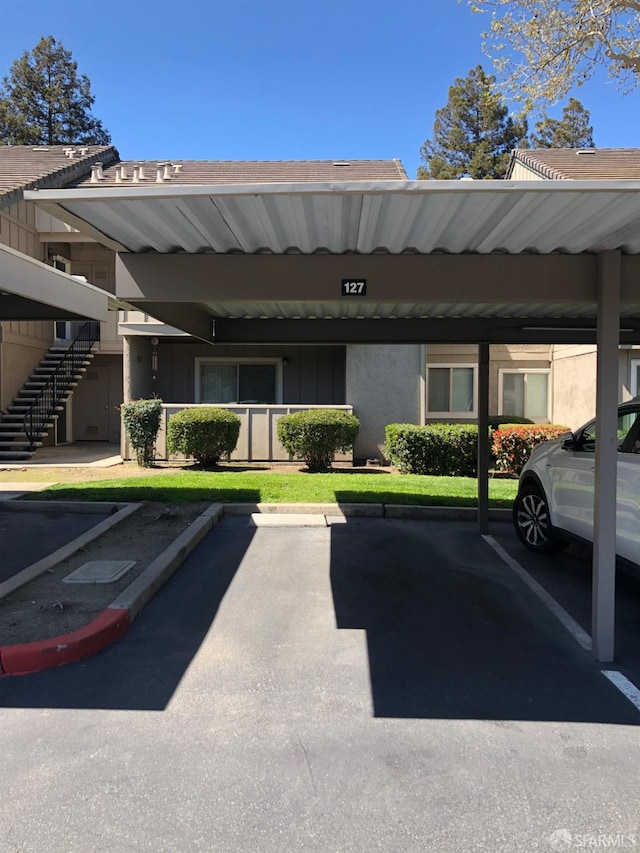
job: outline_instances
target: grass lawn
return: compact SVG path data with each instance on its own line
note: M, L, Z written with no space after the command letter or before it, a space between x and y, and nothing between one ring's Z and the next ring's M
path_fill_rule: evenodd
M184 471L167 474L56 485L30 496L32 500L43 499L85 501L151 501L181 503L206 500L211 502L316 503L376 503L445 506L477 506L477 482L474 478L437 477L413 475L391 475L384 473L356 473L336 472L321 474L262 473L253 471L223 472ZM517 480L496 479L489 482L490 507L511 507L517 488Z

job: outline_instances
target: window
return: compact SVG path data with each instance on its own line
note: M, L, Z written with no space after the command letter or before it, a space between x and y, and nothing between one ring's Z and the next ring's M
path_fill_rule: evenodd
M274 361L244 360L222 360L196 359L196 400L201 403L271 404L279 402L281 398L278 363Z
M619 452L640 453L640 414L637 409L619 414L617 424L617 443ZM580 432L580 450L588 452L595 452L596 436L596 421L594 420L585 426Z
M500 383L500 414L524 417L537 422L548 421L549 403L549 370L513 371L501 370L499 375Z
M442 365L427 366L427 411L430 416L440 416L445 415L463 417L473 417L476 413L476 401L477 369L475 365Z

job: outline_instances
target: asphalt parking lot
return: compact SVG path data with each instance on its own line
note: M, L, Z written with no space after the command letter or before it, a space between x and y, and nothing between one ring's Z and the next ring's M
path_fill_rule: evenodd
M251 528L246 517L220 521L119 642L91 660L35 675L0 679L5 744L0 785L12 809L11 823L0 829L0 850L95 850L372 851L551 851L570 834L580 847L605 834L623 848L640 828L640 804L636 790L640 713L601 674L597 665L468 523L360 519L321 528ZM513 547L508 526L494 525L493 536Z

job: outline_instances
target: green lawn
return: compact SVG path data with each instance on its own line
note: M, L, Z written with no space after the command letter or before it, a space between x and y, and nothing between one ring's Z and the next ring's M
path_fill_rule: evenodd
M183 503L206 500L212 502L323 503L327 502L350 503L376 503L451 506L476 506L477 482L472 478L439 477L377 473L278 474L249 472L222 472L186 471L172 474L56 485L44 491L31 494L31 499L85 500L94 501L157 501L173 503ZM495 507L510 507L517 489L517 480L490 480L490 506Z

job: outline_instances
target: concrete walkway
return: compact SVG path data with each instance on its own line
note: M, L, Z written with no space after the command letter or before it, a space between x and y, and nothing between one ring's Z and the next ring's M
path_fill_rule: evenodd
M0 470L9 470L36 469L44 467L100 467L110 467L121 463L120 446L116 444L101 442L79 442L49 447L39 448L31 459L12 463L8 462L0 462Z

